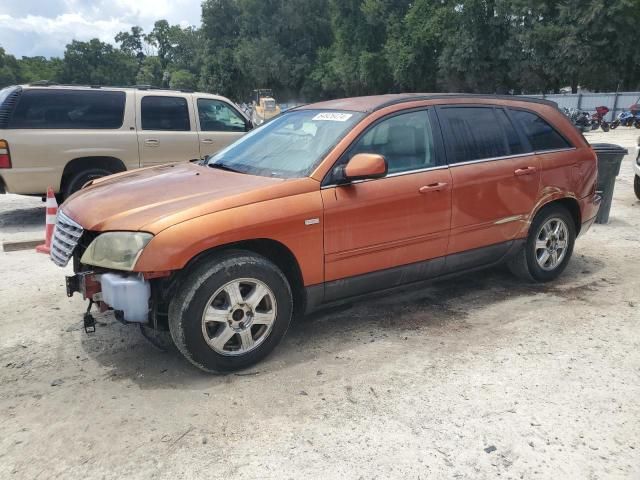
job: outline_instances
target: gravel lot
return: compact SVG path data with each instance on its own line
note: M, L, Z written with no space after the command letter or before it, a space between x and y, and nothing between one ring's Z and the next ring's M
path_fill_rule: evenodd
M527 478L564 479L640 478L640 203L633 194L632 160L638 130L621 128L613 132L589 134L590 141L614 142L630 148L618 178L610 225L597 225L577 243L573 261L559 281L543 286L522 284L500 268L387 296L298 321L275 353L254 369L237 375L209 376L194 369L174 351L160 352L134 328L122 326L106 314L94 335L86 335L80 326L85 305L78 296L68 300L63 287L64 273L44 256L28 251L0 254L0 479L230 478L323 479ZM39 199L0 195L0 241L41 236L44 208Z

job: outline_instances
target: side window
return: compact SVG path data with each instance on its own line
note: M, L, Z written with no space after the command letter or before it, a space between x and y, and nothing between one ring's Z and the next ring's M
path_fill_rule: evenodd
M444 128L449 162L450 164L505 156L510 155L504 130L500 124L494 108L490 107L444 107L437 112Z
M432 132L427 111L418 111L397 115L382 121L371 128L353 145L350 151L349 158L358 153L373 153L383 155L387 161L389 174L427 168L436 166L436 162Z
M189 113L186 99L181 97L151 96L144 96L141 101L141 124L142 130L183 131L190 131Z
M508 117L506 113L503 109L496 109L496 113L499 122L505 132L509 148L510 154L513 155L524 153L525 151L519 136L511 121Z
M531 112L521 110L511 109L510 111L515 121L519 123L524 131L534 151L552 150L572 147L549 123L537 115Z
M246 124L244 118L227 104L225 102L217 100L201 98L197 100L198 112L200 123L200 127L202 131L243 132L246 130Z
M80 90L52 89L26 89L22 93L10 121L9 128L20 129L117 129L122 126L125 106L125 93L120 91Z

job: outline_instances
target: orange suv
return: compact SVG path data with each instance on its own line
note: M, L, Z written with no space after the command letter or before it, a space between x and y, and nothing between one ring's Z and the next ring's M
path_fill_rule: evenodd
M227 371L246 367L264 358L284 336L292 317L358 296L402 285L507 262L513 271L527 280L543 282L554 279L564 270L572 254L576 237L590 228L598 209L596 155L585 140L553 103L537 99L461 94L398 94L335 100L296 108L278 116L200 164L169 164L114 175L92 181L61 206L50 256L62 267L72 258L76 275L67 278L67 294L77 291L103 309L112 308L119 320L169 331L176 346L193 364L206 371Z

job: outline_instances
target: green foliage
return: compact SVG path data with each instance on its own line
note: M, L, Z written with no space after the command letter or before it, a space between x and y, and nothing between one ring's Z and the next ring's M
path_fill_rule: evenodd
M115 85L139 84L216 92L244 102L249 99L254 88L272 88L279 99L308 101L343 96L406 91L451 91L513 93L556 92L568 86L575 90L580 86L596 90L640 90L640 52L635 41L640 20L640 0L433 0L203 0L201 27L181 27L159 19L148 33L138 26L114 36L116 47L95 39L85 42L73 40L66 48L63 58L25 57L17 59L0 48L0 85L43 80L71 83Z
M193 90L196 88L197 80L194 74L186 70L178 70L171 73L169 84L170 88L176 89L187 90Z

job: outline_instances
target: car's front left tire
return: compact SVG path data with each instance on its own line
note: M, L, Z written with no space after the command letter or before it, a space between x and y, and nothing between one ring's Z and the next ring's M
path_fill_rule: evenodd
M190 362L205 371L222 373L246 368L260 361L270 353L285 335L291 320L293 309L293 300L290 286L285 276L275 264L260 255L245 251L229 251L209 257L206 261L185 273L185 277L169 306L169 328L175 345Z

